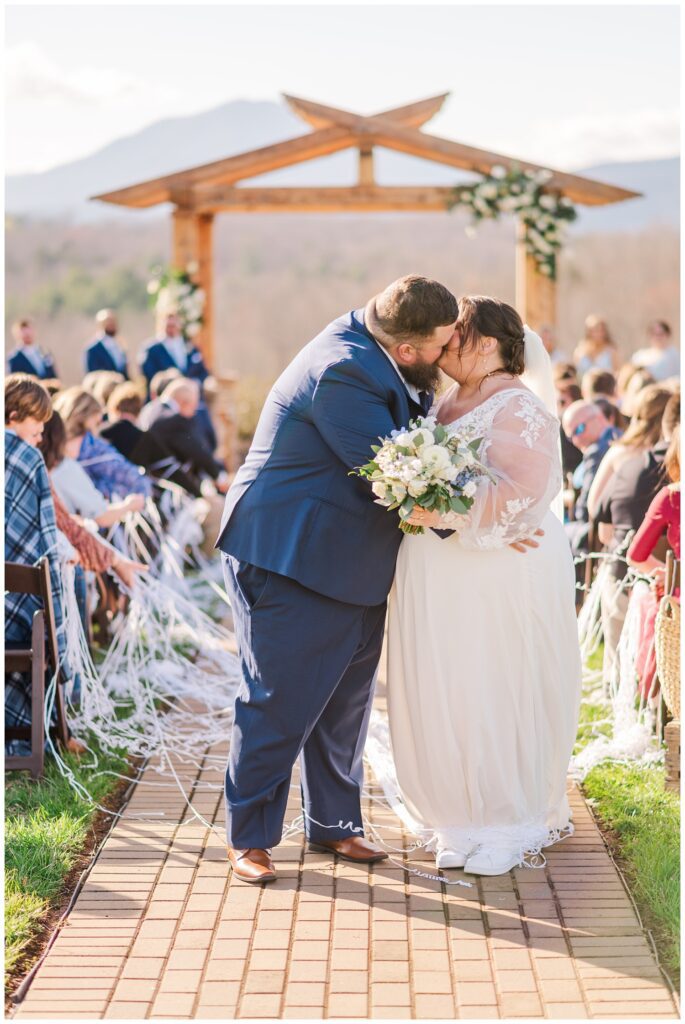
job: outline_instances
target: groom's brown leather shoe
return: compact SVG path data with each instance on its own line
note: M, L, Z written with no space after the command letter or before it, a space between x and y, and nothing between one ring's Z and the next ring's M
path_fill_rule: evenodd
M309 850L316 852L332 852L345 860L361 863L372 863L387 859L388 855L382 848L370 842L363 837L356 836L336 841L318 841L309 843Z
M264 849L252 848L241 850L229 847L228 856L235 876L243 881L254 884L260 884L276 880L276 872L268 851Z

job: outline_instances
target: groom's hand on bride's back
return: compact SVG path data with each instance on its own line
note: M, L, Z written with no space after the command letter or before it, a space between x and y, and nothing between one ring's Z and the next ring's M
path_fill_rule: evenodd
M525 553L528 548L538 548L539 544L531 538L527 539L523 539L510 545L514 550ZM534 536L544 536L544 531L541 529L536 529Z

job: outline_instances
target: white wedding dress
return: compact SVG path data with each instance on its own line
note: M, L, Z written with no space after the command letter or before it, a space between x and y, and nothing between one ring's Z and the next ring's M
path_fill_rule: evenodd
M403 538L389 608L388 661L388 714L396 780L386 771L386 793L407 824L438 848L466 849L482 843L491 848L517 848L523 861L572 831L565 780L576 733L580 701L581 667L574 602L574 567L562 524L549 507L561 484L558 421L531 392L518 387L499 391L453 423L484 439L480 454L497 481L482 480L468 516L447 516L446 526L457 528L453 536L442 538L432 531ZM521 554L508 545L531 535L538 526L545 530L538 547ZM378 752L380 722L372 726L371 744Z

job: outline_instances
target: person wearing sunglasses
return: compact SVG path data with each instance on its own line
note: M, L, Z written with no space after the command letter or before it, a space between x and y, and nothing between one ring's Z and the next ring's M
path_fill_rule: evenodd
M619 432L610 422L599 405L593 402L578 400L567 407L563 413L562 424L564 432L573 445L582 452L582 459L574 474L574 484L580 491L574 507L573 521L566 524L574 553L579 554L585 550L589 523L588 498L593 480L606 453Z

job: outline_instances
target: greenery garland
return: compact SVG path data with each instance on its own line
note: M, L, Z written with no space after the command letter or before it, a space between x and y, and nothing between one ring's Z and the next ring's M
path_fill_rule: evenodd
M163 268L159 267L153 269L153 275L146 288L152 305L158 314L175 313L180 317L182 331L186 337L191 338L197 335L202 327L206 294L194 280L192 275L197 273L198 267L196 263L189 263L185 270L172 267Z
M454 198L449 204L449 208L459 207L470 212L473 221L466 230L469 235L475 233L475 224L486 219L497 220L502 213L515 213L524 225L524 246L534 258L541 273L553 280L556 278L556 256L562 245L563 222L573 222L577 216L576 208L569 199L556 193L546 191L545 187L552 177L552 172L546 170L530 171L514 166L508 169L502 166L494 166L490 174L472 186L461 186L455 190Z

